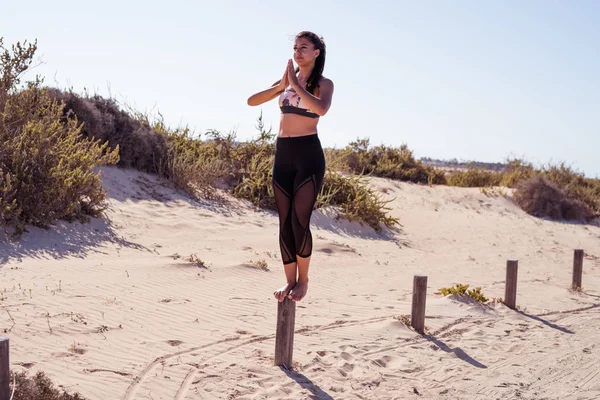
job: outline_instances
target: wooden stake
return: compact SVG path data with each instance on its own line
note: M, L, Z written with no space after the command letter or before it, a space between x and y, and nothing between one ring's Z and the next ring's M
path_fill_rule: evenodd
M504 304L511 309L515 309L516 305L517 284L518 268L518 260L507 260L506 279L505 297Z
M9 350L9 338L4 336L0 336L0 400L10 400L10 373Z
M574 252L573 268L572 287L574 289L581 289L582 285L582 274L583 268L584 250L580 249L576 249Z
M296 306L295 302L286 297L282 302L278 302L277 326L276 333L275 356L274 364L277 366L284 366L289 369L292 365L294 337L295 315Z
M411 325L416 331L422 334L424 333L425 323L426 296L427 288L427 276L415 275L413 282L413 295L412 302Z

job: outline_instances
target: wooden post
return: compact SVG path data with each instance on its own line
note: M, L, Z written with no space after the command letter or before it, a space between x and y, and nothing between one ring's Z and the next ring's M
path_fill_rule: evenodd
M278 309L276 335L275 353L274 362L275 366L284 366L289 369L292 365L294 337L295 315L296 306L295 302L286 297L282 302L278 302Z
M583 268L584 250L580 249L576 249L574 252L573 268L572 287L574 289L580 289L582 286L582 272Z
M423 334L425 326L426 292L427 294L427 276L419 275L415 275L413 282L412 313L411 314L411 326L419 333Z
M10 373L9 350L9 338L4 336L0 336L0 400L10 400Z
M505 297L504 304L511 309L515 309L516 305L517 282L518 270L518 260L507 260L506 278Z

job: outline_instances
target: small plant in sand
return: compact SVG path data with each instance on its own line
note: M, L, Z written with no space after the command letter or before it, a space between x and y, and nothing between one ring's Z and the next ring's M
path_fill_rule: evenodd
M497 187L480 187L480 192L488 197L506 196L506 192L504 189Z
M4 309L7 313L12 323L12 326L10 328L6 328L2 331L4 331L4 333L9 333L16 324L15 320L14 319L10 313L8 309Z
M469 286L468 284L464 285L465 284L457 284L453 286L448 288L441 288L440 291L443 296L447 296L449 295L456 294L462 296L467 296L481 303L486 303L489 299L485 297L482 292L480 287L473 289L468 290Z
M574 284L569 287L569 291L573 293L583 293L583 288L581 287L575 286Z
M263 259L259 259L261 260L251 260L249 261L249 265L257 269L264 271L269 271L269 268L267 262Z
M403 324L409 327L411 326L411 316L407 314L403 314L403 315L394 316L394 318Z
M203 261L194 253L195 254L191 254L189 257L185 258L185 261L195 264L197 267L201 268L208 269L208 267L204 261Z

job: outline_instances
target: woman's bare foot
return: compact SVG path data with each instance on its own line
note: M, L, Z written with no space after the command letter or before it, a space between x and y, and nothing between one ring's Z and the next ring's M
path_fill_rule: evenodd
M295 286L297 284L294 282L290 282L292 283L288 283L284 286L278 289L274 292L274 297L280 302L282 302L285 298Z
M308 286L308 280L304 281L298 281L291 291L289 292L288 297L289 298L294 301L298 301L302 300L305 296L307 292Z

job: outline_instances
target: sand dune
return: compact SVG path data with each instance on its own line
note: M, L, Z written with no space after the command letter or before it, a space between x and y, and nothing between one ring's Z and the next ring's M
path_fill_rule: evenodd
M545 221L526 215L507 196L488 197L478 189L421 186L375 178L370 183L391 199L392 215L399 217L402 225L397 231L376 232L355 222L336 221L334 210L317 210L312 223L315 245L308 296L296 306L295 369L287 371L273 366L277 302L271 293L284 282L277 241L278 216L231 198L228 204L191 201L158 178L130 170L104 168L103 181L111 203L105 217L86 224L60 222L52 231L31 228L18 243L0 243L0 325L11 339L11 363L15 370L45 371L53 381L92 400L105 399L458 399L600 399L600 226ZM504 297L506 259L519 260L518 312L498 303L482 304L456 296L443 297L437 290L460 282L480 287L489 298ZM403 322L410 309L414 274L428 275L426 335L418 335ZM583 293L569 291L573 254L575 248L585 248Z

